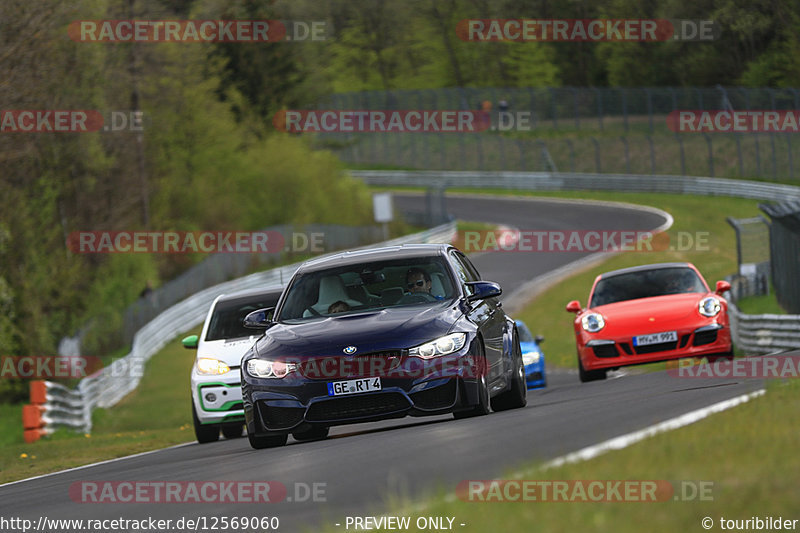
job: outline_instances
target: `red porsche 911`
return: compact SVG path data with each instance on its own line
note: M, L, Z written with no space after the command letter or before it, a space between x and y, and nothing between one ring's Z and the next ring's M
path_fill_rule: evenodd
M732 345L727 312L727 301L720 296L731 288L727 281L717 281L715 293L711 291L696 267L690 263L662 263L622 269L601 274L594 281L587 308L583 309L577 299L566 305L566 310L577 314L574 323L577 344L579 377L582 382L605 379L607 371L622 367L688 357L706 357L711 361L721 358L732 358Z

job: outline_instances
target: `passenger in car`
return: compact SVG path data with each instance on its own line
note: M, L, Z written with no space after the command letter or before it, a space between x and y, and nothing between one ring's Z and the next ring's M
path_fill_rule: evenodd
M332 303L327 310L328 314L340 313L348 311L352 308L344 301L339 300Z

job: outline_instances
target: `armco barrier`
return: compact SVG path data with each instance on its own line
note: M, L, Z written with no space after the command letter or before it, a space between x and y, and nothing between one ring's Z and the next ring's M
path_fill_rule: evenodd
M401 171L351 170L351 174L371 185L382 185L453 188L481 188L547 191L578 190L625 192L645 192L737 197L751 199L782 201L792 198L800 198L800 188L794 186L734 179L661 175L616 175L544 172L480 171Z
M417 171L351 170L351 174L371 185L455 188L481 188L544 191L575 190L665 193L713 196L727 196L758 200L781 201L800 198L800 187L752 181L717 178L658 175L615 175L535 172ZM735 305L730 305L730 316L733 339L739 350L748 354L761 354L800 348L800 315L750 315L741 313Z
M212 302L219 294L230 293L251 289L280 287L291 278L299 263L260 272L213 286L197 293L167 309L148 323L134 335L131 352L92 375L82 379L74 390L58 384L46 381L31 381L31 404L23 407L23 422L26 442L32 442L51 433L58 427L65 427L89 433L92 427L91 414L95 407L107 408L112 406L137 387L143 374L145 363L172 339L202 323ZM388 246L415 243L452 242L456 229L455 222L450 222L422 232L368 246Z
M800 315L785 315L769 314L749 315L740 312L733 303L729 308L729 316L735 344L740 351L748 354L764 354L800 348Z

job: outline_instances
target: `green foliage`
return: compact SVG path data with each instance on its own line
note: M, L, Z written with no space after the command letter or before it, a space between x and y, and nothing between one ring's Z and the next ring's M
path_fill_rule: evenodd
M98 267L95 273L96 280L90 287L86 300L87 312L84 316L89 327L88 331L83 340L82 347L84 353L101 356L120 346L120 335L124 329L123 314L125 307L120 305L120 302L132 302L136 300L147 283L159 278L154 256L147 254L110 254L107 260Z
M119 347L114 342L122 328L123 310L137 298L148 279L157 285L204 257L198 256L92 255L75 253L67 249L69 234L78 231L256 230L278 223L332 222L356 224L370 222L369 199L363 187L344 175L334 156L312 150L303 139L267 136L269 115L285 101L290 101L295 58L277 44L258 51L181 43L81 43L66 39L64 21L86 19L169 18L157 4L141 0L123 5L112 0L79 0L66 7L42 0L11 0L0 5L0 68L9 75L0 89L4 108L128 110L144 111L144 132L3 135L0 156L5 168L0 186L0 354L54 354L59 339L90 323L86 349L101 354ZM259 17L270 12L265 3L197 3L196 9L206 8L210 18ZM4 384L14 397L26 394L23 386ZM173 2L178 11L186 14L187 2Z

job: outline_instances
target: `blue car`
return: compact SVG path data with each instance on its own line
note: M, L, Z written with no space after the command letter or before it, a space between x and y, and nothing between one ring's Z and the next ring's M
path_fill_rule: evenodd
M242 395L247 431L251 446L255 449L285 445L290 433L297 441L327 438L330 426L410 416L453 414L457 419L525 406L527 391L519 336L513 320L506 316L497 298L502 293L499 284L482 280L472 263L458 250L450 245L418 244L346 252L308 261L298 268L274 309L258 310L246 315L245 326L266 330L241 360Z
M545 340L541 335L533 336L525 323L519 319L515 321L519 333L522 356L525 369L526 381L527 389L531 389L542 388L546 386L545 357L539 345Z

